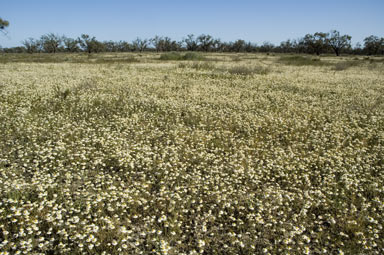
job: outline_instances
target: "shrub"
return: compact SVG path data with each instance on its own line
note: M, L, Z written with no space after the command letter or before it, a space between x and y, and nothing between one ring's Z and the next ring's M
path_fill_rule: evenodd
M205 58L201 55L197 53L193 52L190 52L186 53L183 57L182 55L182 60L204 60Z
M250 67L244 66L236 66L226 70L228 73L236 75L244 75L244 76L257 74L262 75L264 75L270 72L270 69L266 67L260 66L254 66Z
M173 60L181 60L182 56L178 53L174 52L171 52L162 54L161 53L160 60L168 60L166 61Z

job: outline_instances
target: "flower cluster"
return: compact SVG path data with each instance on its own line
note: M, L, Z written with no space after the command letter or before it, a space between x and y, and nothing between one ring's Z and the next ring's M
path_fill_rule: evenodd
M334 72L326 66L274 66L273 56L265 57L261 63L269 64L272 71L267 74L242 75L220 72L214 69L198 69L173 63L154 62L147 56L145 62L112 64L50 63L0 63L0 251L4 254L382 254L384 250L384 89L384 72L366 69ZM218 66L231 67L240 63L228 62L225 54L215 56ZM260 59L246 55L239 65L259 65Z

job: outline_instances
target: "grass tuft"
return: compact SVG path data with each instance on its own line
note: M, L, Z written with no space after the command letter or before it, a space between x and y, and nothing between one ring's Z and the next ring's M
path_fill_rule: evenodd
M201 55L197 53L193 52L189 52L185 54L181 54L176 52L170 52L168 53L164 53L160 55L160 60L171 61L181 61L186 60L201 61L206 59Z
M238 75L247 76L256 74L259 75L265 75L271 72L271 69L267 67L259 66L236 66L225 70L229 73L234 75Z
M323 61L319 58L308 57L306 56L295 55L293 56L283 56L278 59L278 63L279 62L286 65L299 66L320 66L329 65L329 63L325 61Z
M337 71L344 71L352 67L360 65L359 64L359 62L354 60L355 61L341 61L335 64L335 65L332 69L332 70Z

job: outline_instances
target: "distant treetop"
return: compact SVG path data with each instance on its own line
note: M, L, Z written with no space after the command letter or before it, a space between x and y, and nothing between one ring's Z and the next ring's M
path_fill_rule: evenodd
M6 29L4 28L9 26L9 22L6 20L2 20L4 19L0 18L0 28L1 30Z

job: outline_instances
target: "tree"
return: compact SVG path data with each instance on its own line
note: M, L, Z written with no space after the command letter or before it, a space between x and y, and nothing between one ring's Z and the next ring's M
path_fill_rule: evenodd
M293 52L298 53L303 53L307 52L307 45L305 43L304 38L300 38L293 40L292 43Z
M333 49L337 57L338 56L339 56L342 50L346 48L351 48L351 38L353 38L349 35L340 35L340 32L335 30L332 30L328 35L326 41L329 46Z
M50 53L56 53L58 50L61 44L63 39L62 36L56 35L52 33L51 33L41 36L40 41L41 41L41 45L44 51Z
M161 38L158 42L158 46L161 51L178 51L181 47L180 43L177 42L168 37L163 37L165 38Z
M150 39L150 43L153 45L156 50L156 52L162 51L162 44L161 46L162 37L161 37L157 35L155 37Z
M263 44L259 47L259 51L262 52L269 52L274 51L272 50L276 47L271 43L266 41L267 42L263 42Z
M214 40L212 36L210 35L201 34L198 38L197 36L197 40L199 43L199 48L204 51L207 52L210 50L214 43Z
M4 29L9 26L9 22L6 20L2 20L4 19L0 18L0 32L1 30L4 34Z
M115 42L110 40L111 41L105 41L103 42L104 48L105 51L108 52L117 52L118 50L118 43Z
M64 45L64 50L67 52L80 52L79 41L72 38L70 38L63 36L62 40Z
M121 52L127 52L131 50L131 46L128 42L124 41L119 41L117 44L118 50Z
M351 53L354 54L359 55L363 54L364 50L361 44L362 43L357 42L355 45L355 47L353 48Z
M95 37L90 37L90 36L86 34L82 34L80 38L78 38L79 43L83 50L89 53L89 54L92 53L92 41L96 40Z
M239 39L233 43L231 49L232 47L232 51L239 52L243 52L245 51L246 43L244 40Z
M142 39L138 38L132 42L133 48L133 50L142 52L148 47L149 43L150 42L146 39Z
M93 52L98 53L96 52L100 52L104 50L104 46L101 42L97 41L95 37L90 37L90 36L86 34L82 34L80 39L79 37L78 40L80 44L80 45L83 49L85 51L89 53L90 54Z
M224 51L226 47L226 44L219 39L215 39L213 43L212 47L215 51L220 52Z
M257 44L255 44L251 42L247 42L245 46L245 51L248 52L256 52L257 48Z
M21 42L24 46L27 52L31 54L34 53L38 52L40 51L41 43L39 40L35 40L34 38L29 38Z
M382 37L380 41L381 41L380 54L383 55L384 55L384 38Z
M327 33L317 32L314 34L309 34L305 35L303 39L308 51L312 51L318 55L319 55L326 49L327 45L327 38L328 34Z
M16 46L18 47L7 48L3 48L2 52L3 51L5 53L24 53L26 52L26 48L21 46Z
M372 35L370 36L365 38L364 41L364 51L369 55L373 55L378 54L383 46L384 40L384 38L380 38L377 36Z
M283 53L289 53L294 51L294 47L293 42L289 39L280 43L279 50Z
M187 34L187 38L183 39L184 44L185 42L186 48L189 51L196 51L198 48L198 44L197 39L195 39L193 34L189 34L188 36Z

